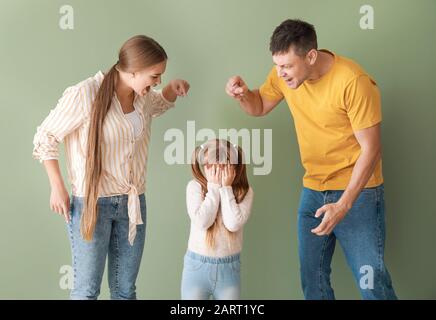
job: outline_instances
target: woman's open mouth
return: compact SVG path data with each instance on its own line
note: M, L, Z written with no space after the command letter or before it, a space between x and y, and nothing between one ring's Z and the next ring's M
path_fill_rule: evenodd
M149 92L151 87L149 86L147 86L142 92L143 95L145 95Z

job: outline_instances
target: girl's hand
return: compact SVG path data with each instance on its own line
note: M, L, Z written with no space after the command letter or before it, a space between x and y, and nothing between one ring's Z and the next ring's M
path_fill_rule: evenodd
M222 172L222 186L231 186L235 178L236 174L236 172L233 166L229 164L226 164Z
M64 217L64 218L67 224L71 221L70 210L70 201L68 193L65 188L64 186L58 186L53 188L52 188L51 192L50 201L50 209L55 212Z
M216 184L221 185L221 171L218 165L206 165L205 168L205 172L206 178L208 182Z

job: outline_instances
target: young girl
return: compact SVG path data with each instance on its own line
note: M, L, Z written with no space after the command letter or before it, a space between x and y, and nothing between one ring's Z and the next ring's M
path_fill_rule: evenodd
M182 299L207 299L211 296L215 299L240 299L240 254L242 247L243 227L249 217L253 199L253 190L249 187L243 157L242 149L225 140L212 140L195 149L192 161L192 171L195 178L188 183L187 190L187 208L191 223L190 234L187 252L184 261L181 290Z
M119 52L119 59L105 75L99 71L96 75L66 89L56 107L38 128L34 140L33 157L44 163L51 185L50 208L64 217L68 225L71 244L74 274L74 288L71 292L71 299L94 299L98 297L106 260L108 255L108 279L112 299L136 299L135 284L144 246L146 212L145 195L145 178L151 120L173 106L177 96L185 96L189 89L189 84L183 80L173 80L159 92L150 88L161 83L161 75L165 72L167 56L163 48L154 40L145 36L135 36L124 43ZM72 186L71 204L58 164L58 144L63 141L65 145L69 180Z

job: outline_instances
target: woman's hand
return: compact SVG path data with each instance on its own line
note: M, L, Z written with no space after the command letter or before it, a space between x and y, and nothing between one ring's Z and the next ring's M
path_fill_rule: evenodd
M52 188L50 198L50 208L53 212L54 211L65 218L66 223L69 223L71 221L70 210L70 200L69 195L67 191L63 185L61 186L57 186Z
M236 172L233 165L228 164L226 165L225 165L223 170L222 171L222 186L231 186L235 178L236 174Z
M49 160L44 160L44 165L46 169L50 182L51 187L50 204L50 209L65 217L64 218L67 223L71 222L70 209L70 201L69 196L64 183L59 167L58 160L54 159Z
M206 165L204 169L205 171L206 178L208 182L213 183L219 185L221 185L221 171L218 165Z
M185 80L179 79L175 79L170 81L166 87L162 90L162 94L164 95L165 99L171 102L175 101L177 97L185 97L187 94L190 88L190 84Z

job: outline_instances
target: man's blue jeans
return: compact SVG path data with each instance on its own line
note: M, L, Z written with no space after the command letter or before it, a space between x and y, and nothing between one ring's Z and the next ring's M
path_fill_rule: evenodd
M384 193L384 187L381 185L374 188L363 189L352 208L328 236L318 236L310 231L319 225L323 217L315 218L316 211L325 204L338 202L344 191L317 191L306 188L302 190L298 215L298 232L301 281L305 299L335 299L334 292L330 284L331 262L337 239L343 250L347 261L351 269L363 299L396 299L390 276L384 262L385 224Z

